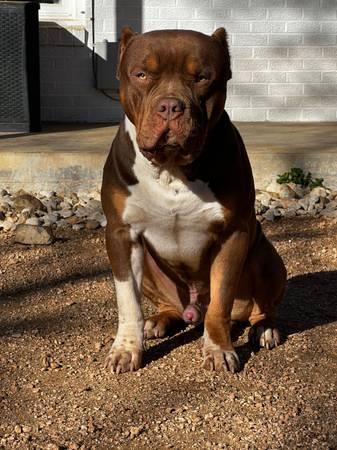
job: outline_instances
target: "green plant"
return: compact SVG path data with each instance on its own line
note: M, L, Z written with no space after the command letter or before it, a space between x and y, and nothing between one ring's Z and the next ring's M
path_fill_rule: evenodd
M323 186L323 178L313 178L309 171L306 175L301 168L291 168L289 172L286 172L278 176L277 183L282 184L293 182L293 183L301 185L305 187L309 187L311 189L318 186Z

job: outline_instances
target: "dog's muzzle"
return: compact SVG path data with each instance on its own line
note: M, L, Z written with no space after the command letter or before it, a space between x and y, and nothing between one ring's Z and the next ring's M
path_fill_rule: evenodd
M201 121L197 114L193 114L197 117L192 119L191 113L192 109L184 100L173 97L160 97L156 103L151 113L142 123L137 138L139 147L145 157L155 164L160 165L165 163L169 163L175 165L185 165L190 163L194 158L200 144L203 140L203 127L195 125Z

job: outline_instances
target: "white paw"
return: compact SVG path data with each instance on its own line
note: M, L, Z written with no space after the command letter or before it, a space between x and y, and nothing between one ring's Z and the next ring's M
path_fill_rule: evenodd
M278 346L281 342L280 334L277 328L273 328L269 327L265 328L262 324L261 326L253 326L250 331L249 335L255 344L268 349L268 350Z
M113 344L107 357L105 366L113 373L117 374L127 372L132 372L140 368L142 357L143 349L136 346L126 345L117 345Z

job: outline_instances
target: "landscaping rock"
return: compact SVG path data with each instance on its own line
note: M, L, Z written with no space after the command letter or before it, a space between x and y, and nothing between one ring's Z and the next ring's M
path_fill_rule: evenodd
M294 209L298 209L300 208L299 201L293 198L283 198L285 199L281 199L278 203L279 203L278 207L281 207L285 209L293 208Z
M288 186L295 192L296 198L301 198L310 192L310 188L302 186L302 185L294 183L290 182L292 183L288 183Z
M325 209L321 211L320 215L324 217L335 218L337 218L337 209Z
M58 215L55 211L54 213L50 213L43 216L42 219L44 223L45 226L49 226L55 224L57 222L58 218Z
M267 211L263 215L264 218L269 221L273 221L278 217L280 217L280 213L276 208L272 208Z
M298 205L304 210L308 210L309 206L309 199L308 197L304 197L304 198L298 200Z
M0 224L0 226L4 231L7 231L14 230L16 226L13 222L9 220L6 220L4 221Z
M292 218L296 216L297 214L297 213L296 209L292 208L291 208L284 210L283 217L286 218Z
M284 184L282 184L279 189L278 194L281 199L293 199L296 197L296 193L288 185Z
M263 206L269 207L272 200L272 196L267 192L262 192L256 195L256 200L260 202Z
M255 202L255 210L257 215L260 215L264 213L268 210L268 207L263 205L257 200Z
M266 191L270 193L278 193L278 191L280 186L279 182L278 184L275 178L266 188Z
M80 218L87 217L89 213L90 215L90 210L88 208L81 206L79 206L76 210L75 214L77 215L75 216L82 217Z
M101 202L98 200L91 198L93 199L89 199L87 203L87 207L92 210L97 210L101 208Z
M24 194L17 196L14 200L14 206L17 211L21 211L22 209L27 208L37 210L46 211L46 208L40 200L34 196L30 194Z
M30 225L37 226L41 224L41 222L39 218L35 217L30 217L32 218L28 218L25 223L26 225Z
M40 193L41 197L45 197L45 198L49 199L56 195L56 192L52 191L41 191Z
M280 197L278 198L293 198L297 197L295 192L289 185L285 184L280 184L275 180L274 180L267 186L266 191L269 193L278 194L276 195Z
M88 220L85 225L87 229L92 230L96 229L100 227L100 223L94 220Z
M72 229L76 231L80 230L84 228L84 224L82 223L79 223L72 225Z
M326 189L323 187L322 187L319 186L312 189L309 194L310 197L316 196L326 198L328 194Z
M105 218L101 220L100 223L101 227L105 228L107 224L107 222L106 218Z
M16 226L23 224L37 227L41 226L55 228L70 228L75 231L84 229L93 230L107 226L107 221L102 209L99 192L84 192L68 194L56 193L52 191L44 191L34 194L29 193L21 190L13 195L4 189L0 191L0 230L8 232L14 231ZM273 221L281 217L290 218L299 215L334 217L337 209L337 191L332 191L326 187L320 186L310 189L294 183L280 184L275 180L264 190L256 190L255 210L259 221Z
M50 199L48 199L43 201L44 206L47 208L48 213L50 213L54 210L56 210L58 209L58 205L59 203L58 199L54 198Z
M18 243L30 245L49 245L54 241L54 237L50 228L46 227L23 224L17 226L15 233L14 241Z
M64 209L59 211L61 217L64 218L68 218L74 215L74 212L70 209Z
M5 213L10 210L11 206L10 203L9 203L3 199L0 199L0 211Z
M100 224L105 218L105 217L103 213L99 211L97 211L92 213L88 216L89 221L90 220L94 220L99 222Z
M65 219L68 224L71 225L77 224L82 222L84 220L80 217L78 217L74 215L70 217L69 217L66 219Z
M334 201L331 201L325 205L325 210L329 211L333 210L337 210L337 200L332 200Z
M30 218L30 211L29 209L25 209L21 211L21 213L18 217L17 224L21 224L26 223L26 220Z

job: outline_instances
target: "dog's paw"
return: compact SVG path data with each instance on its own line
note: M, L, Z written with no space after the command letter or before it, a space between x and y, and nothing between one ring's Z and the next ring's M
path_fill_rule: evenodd
M183 320L178 317L174 314L163 312L154 315L150 317L145 321L144 330L144 338L147 339L161 338L165 336L171 330L183 326L184 324Z
M266 327L262 325L256 325L251 327L249 334L249 338L254 345L266 348L268 350L278 346L281 342L280 334L277 328Z
M143 350L138 348L128 349L123 346L118 347L113 345L111 348L106 360L105 367L113 373L119 374L127 372L132 372L139 369L141 364Z
M206 370L217 371L227 370L233 373L238 372L241 366L239 358L237 354L234 350L230 351L226 351L210 349L205 348L203 352L204 356L204 359L202 367L206 369Z
M166 323L157 315L158 316L153 316L148 319L145 321L144 330L144 338L147 339L151 339L164 337L166 333L167 329Z

